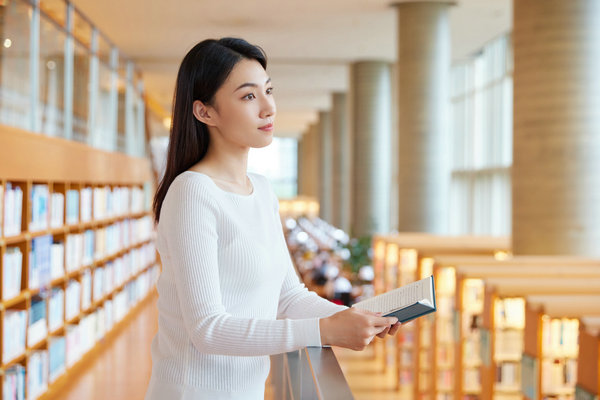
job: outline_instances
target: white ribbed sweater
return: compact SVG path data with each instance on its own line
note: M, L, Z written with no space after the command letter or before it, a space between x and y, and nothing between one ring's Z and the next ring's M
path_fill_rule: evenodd
M269 370L269 355L295 350L307 346L321 346L318 318L328 316L346 308L331 303L308 291L297 277L286 246L278 210L278 201L267 179L257 174L248 173L254 191L248 196L228 192L218 187L210 177L201 173L186 171L178 176L171 185L162 205L158 230L157 246L163 267L157 286L158 292L159 330L152 344L152 375L146 399L263 399L264 386Z

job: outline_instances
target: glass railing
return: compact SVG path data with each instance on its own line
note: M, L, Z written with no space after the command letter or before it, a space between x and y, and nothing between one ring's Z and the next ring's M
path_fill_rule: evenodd
M270 396L264 398L290 400L310 399L329 400L348 400L354 398L333 351L328 347L309 347L297 351L271 356Z
M68 0L2 0L0 4L0 124L43 134L82 142L104 150L122 152L137 156L145 156L145 111L143 82L134 64Z

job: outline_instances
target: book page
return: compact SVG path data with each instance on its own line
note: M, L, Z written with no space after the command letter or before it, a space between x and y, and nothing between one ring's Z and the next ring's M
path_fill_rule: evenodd
M353 306L366 310L374 312L381 312L384 314L407 307L420 301L425 302L432 307L434 303L433 298L432 277L428 277L374 297L357 303Z

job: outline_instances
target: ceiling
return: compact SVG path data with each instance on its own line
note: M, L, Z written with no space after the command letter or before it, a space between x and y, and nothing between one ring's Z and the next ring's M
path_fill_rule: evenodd
M317 117L319 110L329 110L332 92L346 91L348 86L348 64L358 60L384 60L392 62L396 59L396 11L389 0L257 0L250 1L204 0L177 0L170 2L155 0L72 0L75 6L89 18L124 53L133 60L142 72L147 93L166 110L170 110L177 68L185 53L195 44L203 39L227 36L241 37L262 47L267 53L269 60L268 72L274 83L278 110L276 136L299 136ZM510 30L512 25L512 0L459 0L450 12L452 60L457 61L470 55L491 39Z

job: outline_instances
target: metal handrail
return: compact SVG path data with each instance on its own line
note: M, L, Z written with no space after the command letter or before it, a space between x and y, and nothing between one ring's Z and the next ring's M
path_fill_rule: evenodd
M271 381L273 386L274 398L286 400L306 400L310 399L327 400L346 400L354 398L333 351L330 347L308 347L295 351L271 356Z

